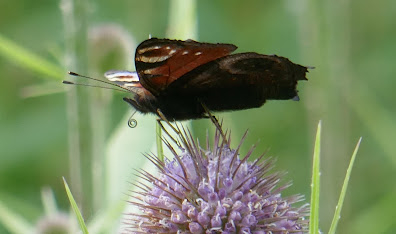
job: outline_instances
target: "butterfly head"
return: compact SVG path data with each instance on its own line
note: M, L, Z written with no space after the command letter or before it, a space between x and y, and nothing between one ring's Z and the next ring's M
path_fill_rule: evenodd
M151 112L156 111L155 102L156 104L156 97L152 93L142 86L140 82L138 74L136 72L126 71L110 70L103 75L110 81L128 90L135 95L133 98L128 97L124 97L123 100L127 102L137 110L142 113L147 113Z

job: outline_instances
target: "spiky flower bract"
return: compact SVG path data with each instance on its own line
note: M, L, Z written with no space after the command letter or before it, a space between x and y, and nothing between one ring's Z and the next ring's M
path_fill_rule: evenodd
M264 159L264 153L255 162L247 162L253 151L254 147L243 157L238 154L246 133L236 149L230 149L231 137L226 137L217 129L214 139L213 147L209 146L208 139L206 149L201 148L198 141L194 140L189 131L174 128L180 139L176 141L182 153L177 153L168 141L164 141L174 155L174 159L163 162L153 155L145 155L158 167L159 173L156 177L145 170L139 171L141 177L151 185L142 184L136 185L142 190L134 193L134 200L129 202L140 209L141 213L133 214L128 218L126 232L139 233L251 233L259 234L270 233L303 233L307 231L308 220L306 218L308 211L308 204L296 208L290 205L303 200L302 196L297 195L286 198L281 197L281 191L291 185L278 186L280 179L284 173L269 173L273 166L273 160L269 158Z

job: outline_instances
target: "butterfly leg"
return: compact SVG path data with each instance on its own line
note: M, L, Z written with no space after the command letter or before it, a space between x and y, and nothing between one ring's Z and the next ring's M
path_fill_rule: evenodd
M216 117L211 114L210 111L204 103L200 101L201 104L205 111L208 115L207 117L211 119L212 123L216 126L217 130L219 131L222 136L224 140L227 139L227 138L222 129L222 123L219 123L219 122Z
M176 126L176 127L172 125L169 121L161 111L160 109L157 109L157 113L159 117L157 120L157 124L159 124L161 128L166 134L174 143L180 147L181 147L180 143L173 137L169 133L162 123L163 122L167 123L168 127L169 125L175 133L180 136L181 134L181 133L177 125Z

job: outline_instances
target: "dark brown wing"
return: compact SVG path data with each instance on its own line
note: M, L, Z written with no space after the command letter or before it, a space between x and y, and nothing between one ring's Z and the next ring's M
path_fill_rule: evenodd
M196 95L202 99L217 97L223 99L219 94L234 100L245 97L250 100L257 100L257 105L264 103L267 99L277 99L282 100L298 98L296 87L298 80L306 80L307 67L295 64L286 58L273 55L265 55L254 53L241 53L223 57L211 62L205 64L189 72L170 85L166 91L168 95Z
M137 48L135 56L135 66L140 79L140 83L147 89L155 95L159 95L163 91L173 82L187 73L204 64L214 60L228 55L235 50L237 47L231 44L220 44L202 43L191 40L183 41L152 38L142 42Z

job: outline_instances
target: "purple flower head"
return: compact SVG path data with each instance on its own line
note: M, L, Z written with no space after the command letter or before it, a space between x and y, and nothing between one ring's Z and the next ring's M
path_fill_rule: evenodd
M177 153L168 141L164 141L174 155L174 159L163 162L153 155L146 155L157 167L159 171L158 177L141 170L139 174L151 184L139 186L144 190L131 197L138 201L131 201L132 205L139 207L141 214L132 214L127 223L127 232L138 233L291 233L302 233L307 232L308 221L306 217L309 209L307 204L297 208L291 204L304 200L302 196L297 195L282 199L281 191L291 185L278 186L282 173L269 173L273 166L273 160L269 158L263 160L264 154L252 162L247 162L254 148L243 157L239 156L239 149L246 135L244 135L237 149L230 149L230 137L223 137L220 131L216 131L213 147L201 148L198 142L193 140L191 134L184 129L178 133L180 140L176 141L181 149L181 153Z

